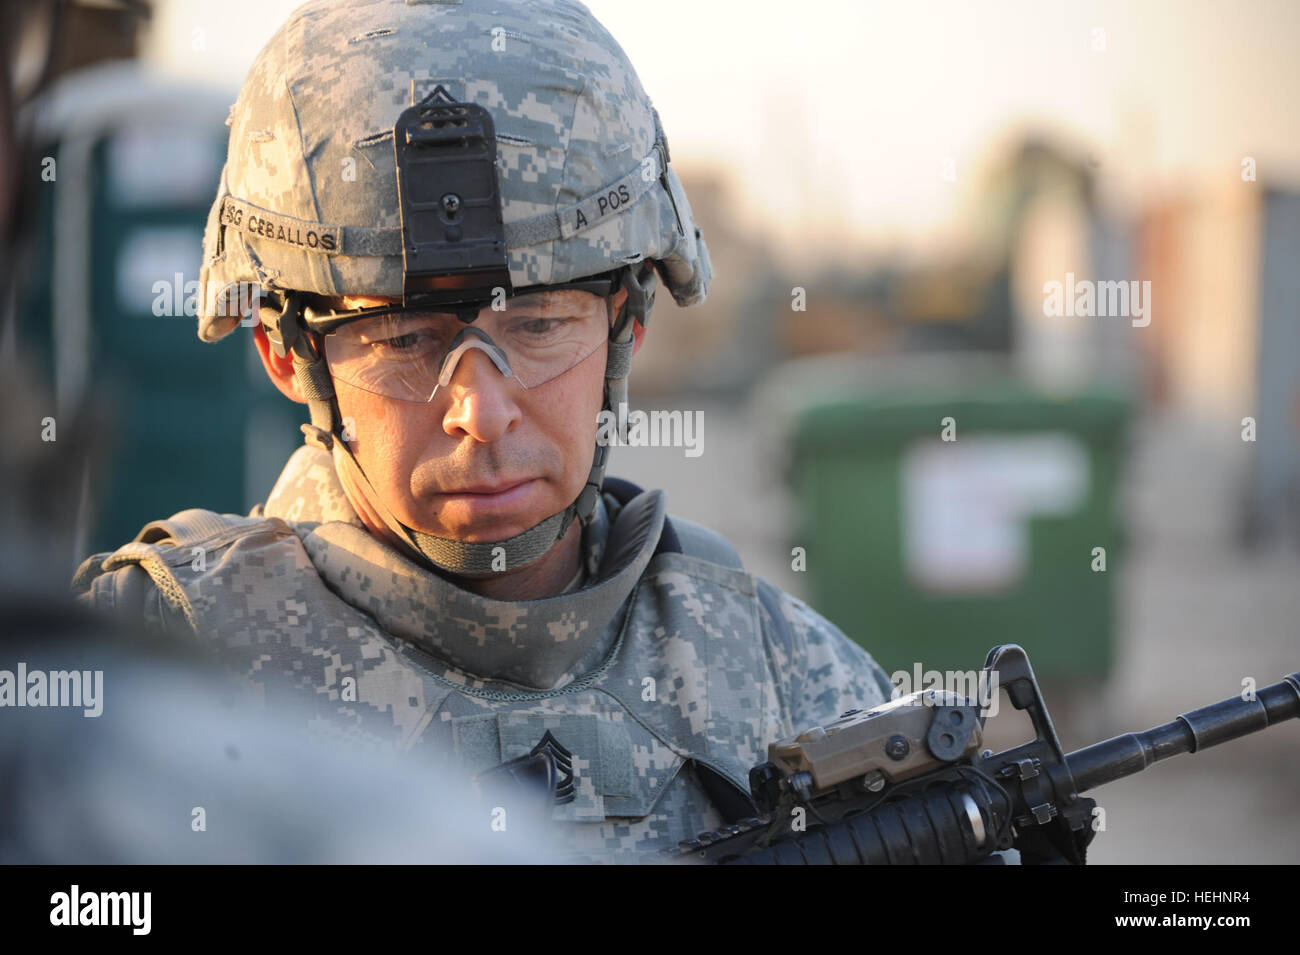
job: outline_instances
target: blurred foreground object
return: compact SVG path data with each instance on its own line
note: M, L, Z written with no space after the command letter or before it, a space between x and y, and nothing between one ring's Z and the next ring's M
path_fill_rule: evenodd
M11 699L0 711L0 864L452 863L528 863L563 860L559 845L524 812L480 802L464 776L423 756L419 761L311 737L297 728L307 722L289 709L265 710L240 701L235 687L171 646L112 633L107 624L72 608L62 610L5 600L6 635L0 644L0 674L50 674L47 701L54 701L56 673L73 673L84 694L76 707L15 706Z

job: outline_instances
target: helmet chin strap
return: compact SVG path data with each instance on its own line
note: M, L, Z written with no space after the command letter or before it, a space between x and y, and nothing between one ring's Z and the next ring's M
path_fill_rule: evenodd
M488 574L521 566L542 557L563 534L573 517L573 505L515 536L501 541L474 543L434 536L402 524L383 503L344 441L335 438L332 451L336 469L348 476L349 482L386 526L428 562L445 571L460 574Z
M331 452L335 467L384 525L432 566L456 575L488 575L518 568L542 557L565 535L575 518L584 526L591 522L603 485L609 447L597 442L589 475L577 499L570 506L511 538L489 542L467 542L435 536L404 525L382 501L341 434L341 417L326 363L309 336L290 329L301 320L297 296L290 296L272 342L288 340L300 389L307 398L312 422L301 426L309 443ZM624 268L622 282L629 294L611 328L608 344L603 409L614 411L627 400L627 378L635 342L634 325L645 324L652 309L657 278L651 261Z

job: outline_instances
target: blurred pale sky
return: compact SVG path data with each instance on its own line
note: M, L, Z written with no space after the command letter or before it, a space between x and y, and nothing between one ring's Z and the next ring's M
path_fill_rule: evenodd
M957 0L806 0L802 2L662 0L648 6L622 0L591 0L587 5L623 45L662 116L676 166L687 175L696 167L714 167L728 180L741 224L781 236L784 248L833 243L846 250L921 247L955 240L957 204L997 145L1023 125L1055 131L1099 160L1107 198L1116 214L1184 187L1239 183L1242 157L1255 157L1260 180L1300 185L1300 4L1291 0L1003 0L978 4ZM166 71L230 87L232 96L258 49L298 3L291 0L157 0L147 55ZM955 182L941 174L949 160L956 172Z

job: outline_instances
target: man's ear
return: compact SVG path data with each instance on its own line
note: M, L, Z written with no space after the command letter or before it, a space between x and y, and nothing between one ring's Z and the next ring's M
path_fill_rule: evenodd
M634 343L633 353L634 357L641 347L646 333L646 328L638 321L634 321L633 327ZM621 288L615 293L614 304L616 314L622 307L628 296L628 292L626 288Z
M283 394L295 402L305 404L306 400L299 387L294 370L292 355L282 358L275 354L271 347L263 326L259 324L254 327L254 342L264 367L270 379Z

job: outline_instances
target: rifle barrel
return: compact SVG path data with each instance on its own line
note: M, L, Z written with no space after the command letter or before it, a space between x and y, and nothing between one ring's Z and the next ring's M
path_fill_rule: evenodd
M1293 673L1282 680L1257 691L1251 700L1234 697L1190 711L1169 722L1139 733L1124 734L1070 753L1067 762L1079 793L1140 771L1160 760L1186 752L1195 752L1266 728L1283 720L1300 717L1300 673Z

